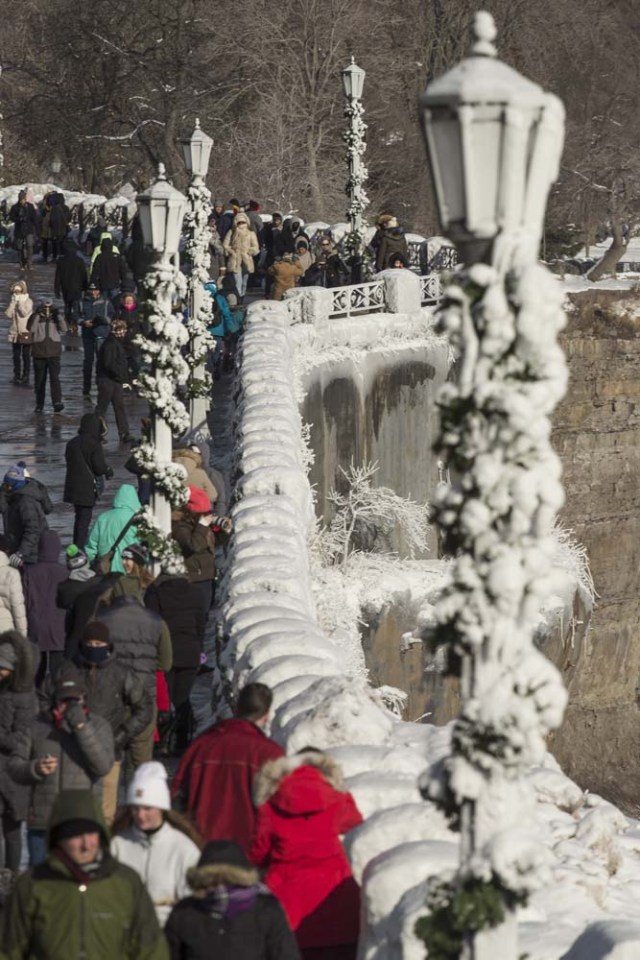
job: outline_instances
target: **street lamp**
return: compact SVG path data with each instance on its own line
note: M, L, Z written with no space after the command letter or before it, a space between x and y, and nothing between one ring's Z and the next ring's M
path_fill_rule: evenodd
M349 175L346 190L349 201L347 215L350 225L350 234L345 241L351 255L351 282L356 283L361 282L363 235L363 213L369 201L364 188L368 173L363 161L363 156L366 149L366 125L363 120L364 112L361 100L365 75L365 71L356 65L352 56L350 65L342 70L343 85L347 104L345 110L345 116L349 122L349 128L343 137L347 145L347 156Z
M136 197L144 245L156 255L145 278L145 288L149 291L147 320L150 331L149 337L144 336L139 340L143 359L148 368L141 373L137 381L141 396L149 401L152 426L150 443L141 445L136 451L137 462L150 477L152 489L151 505L157 537L152 552L159 559L176 552L163 543L171 532L171 508L184 501L184 472L172 463L172 434L181 435L188 427L188 417L184 406L176 395L176 385L186 381L188 370L180 352L188 336L181 322L172 313L172 299L185 291L184 282L176 263L186 200L167 180L164 165L160 164L157 179L148 190Z
M211 195L205 183L213 141L200 127L200 121L195 119L195 128L191 136L180 140L186 169L191 178L187 193L188 208L185 218L185 229L187 236L186 253L192 267L187 280L189 311L188 327L190 340L187 360L190 370L188 389L190 401L190 430L192 434L209 438L207 415L210 405L211 383L206 371L206 358L214 345L208 329L212 321L212 299L203 287L209 279L210 258L208 221L211 209Z
M560 724L567 696L560 675L532 643L541 604L554 589L551 532L555 515L563 500L559 462L549 443L551 413L566 389L566 365L556 337L564 324L561 290L537 259L548 192L558 172L564 130L562 102L496 59L494 21L486 11L475 14L472 55L428 86L420 101L423 124L443 232L457 243L466 270L456 274L439 317L439 331L447 335L459 359L458 379L444 388L440 402L441 426L436 448L459 481L435 494L432 514L442 534L444 551L454 558L449 581L437 603L432 641L449 650L449 662L460 674L461 709L453 729L451 755L442 763L439 778L426 778L421 789L461 825L461 864L453 882L430 884L428 917L417 925L429 951L439 923L464 914L468 923L457 933L462 960L516 960L518 953L514 907L545 881L544 855L527 829L530 811L522 777L527 767L543 761L548 733Z
M478 12L475 22L475 40L471 56L430 84L421 99L421 112L442 228L446 235L460 247L467 263L492 260L494 240L501 235L518 231L532 242L540 238L549 190L557 177L563 140L564 110L561 102L496 58L496 28L490 13ZM530 258L537 255L537 246L527 252Z

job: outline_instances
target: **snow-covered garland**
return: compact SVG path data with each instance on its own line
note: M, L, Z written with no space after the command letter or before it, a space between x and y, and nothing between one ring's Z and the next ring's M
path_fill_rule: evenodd
M362 216L369 202L364 186L368 178L368 170L364 163L363 159L366 148L366 135L367 125L364 121L364 109L361 101L357 99L350 99L345 109L344 114L348 122L348 126L343 138L347 146L346 158L349 166L350 175L345 190L350 202L346 214L349 223L353 223L357 218ZM355 230L345 238L344 245L348 252L360 250L362 246L362 236Z
M187 278L188 301L190 305L194 303L194 291L201 288L209 279L209 237L208 220L211 208L211 193L205 185L191 183L187 191L188 206L183 223L185 232L187 236L186 255L191 264L191 271ZM188 393L190 397L209 396L212 384L210 374L206 371L203 377L196 377L195 374L199 366L206 361L210 351L214 349L215 343L208 330L213 321L213 300L206 293L200 300L199 310L194 316L189 315L186 326L189 336L190 347L187 360L190 373L188 383Z
M173 435L180 436L189 428L189 416L185 406L176 396L176 385L186 383L189 369L180 351L188 339L188 333L181 321L171 310L171 296L185 297L186 285L183 275L170 263L158 262L147 273L145 283L149 292L147 322L151 331L149 337L142 335L135 340L141 349L142 359L151 369L140 373L136 383L141 397L146 399L152 412L158 417L166 421ZM145 475L150 477L153 486L165 495L174 509L186 503L187 492L184 469L172 463L159 460L154 445L144 442L134 452L135 461ZM184 568L181 552L177 543L163 533L149 508L145 508L141 522L137 524L139 536L164 571L170 573L182 572Z
M533 646L534 623L542 601L552 593L552 532L555 516L563 501L559 462L550 445L550 414L565 392L568 370L556 336L564 325L561 293L545 269L535 263L503 278L492 268L479 264L462 273L447 291L438 324L462 359L458 383L446 384L440 396L441 426L438 444L459 484L441 489L431 514L443 533L445 551L455 557L451 580L436 605L436 622L431 639L434 646L446 645L450 672L461 676L462 709L454 728L452 755L443 762L438 776L423 784L423 792L443 809L453 823L474 823L475 837L460 870L445 891L439 879L433 889L431 921L419 930L434 958L459 956L439 943L443 931L436 914L450 923L453 906L462 898L478 907L480 929L501 923L509 909L546 881L544 858L535 838L521 834L527 823L527 799L517 780L525 768L543 761L547 733L560 725L567 698L558 670ZM502 903L503 910L482 911L488 895Z

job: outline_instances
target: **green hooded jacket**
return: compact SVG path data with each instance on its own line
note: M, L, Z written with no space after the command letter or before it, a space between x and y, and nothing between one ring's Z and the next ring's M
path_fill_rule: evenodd
M99 806L89 791L61 791L56 800L49 825L48 842L55 827L76 818L87 819L97 823L101 836L103 859L93 879L84 883L74 877L68 867L50 850L44 862L19 877L4 910L1 956L10 960L170 960L167 943L158 925L153 905L141 879L136 872L113 858L109 851L109 834Z
M121 531L134 514L142 508L135 488L130 484L122 484L116 493L111 509L101 514L96 520L91 530L85 548L85 552L91 561L104 556L112 549ZM111 572L125 573L121 558L122 550L129 545L137 542L138 536L136 525L132 524L119 543L111 565Z

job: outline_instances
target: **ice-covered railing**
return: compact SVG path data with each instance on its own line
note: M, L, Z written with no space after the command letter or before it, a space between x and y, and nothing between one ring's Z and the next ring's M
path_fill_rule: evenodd
M352 315L382 312L388 309L386 298L386 287L384 279L379 279L364 283L331 288L332 301L331 318L348 318ZM436 273L426 276L420 276L421 305L434 305L438 303L441 297L441 287L440 278Z
M235 531L223 584L224 642L221 665L227 681L234 689L251 680L268 683L274 691L273 735L292 753L308 745L327 750L341 763L347 783L366 819L344 839L356 878L362 883L364 909L359 960L424 960L424 945L413 934L416 919L423 913L427 877L452 871L458 860L458 837L433 805L420 799L417 777L434 769L439 759L449 753L449 728L399 721L367 681L361 648L338 630L329 636L320 628L316 612L317 588L306 543L314 528L314 512L292 363L295 346L290 314L285 303L261 302L249 307L241 355L236 430L238 481L234 515ZM576 945L570 960L592 960L607 956L598 945L616 940L616 925L624 924L626 938L640 938L636 897L640 884L640 827L598 796L586 794L563 774L550 754L541 767L530 769L525 786L536 796L536 832L546 848L550 880L519 916L521 949L530 960L559 960L589 925L598 922L598 930Z

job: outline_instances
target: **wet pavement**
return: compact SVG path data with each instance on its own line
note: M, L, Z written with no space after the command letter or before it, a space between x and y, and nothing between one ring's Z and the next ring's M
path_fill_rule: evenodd
M35 400L32 386L16 386L11 383L13 372L11 344L7 340L9 322L4 313L10 298L11 284L26 276L19 271L15 252L8 251L0 255L0 478L11 464L19 460L25 461L31 474L46 484L53 504L53 513L48 517L50 527L58 532L65 546L70 542L73 524L73 507L62 503L65 469L64 453L66 444L77 432L81 416L94 408L82 398L82 367L83 353L79 336L65 335L61 366L61 381L65 410L59 414L54 414L48 392L44 414L34 414ZM105 450L107 460L114 470L114 477L106 486L105 492L94 512L94 517L108 507L115 492L122 482L137 482L133 475L124 470L124 463L129 455L129 447L119 443L112 410L106 416L109 429ZM54 263L41 263L37 257L33 269L25 278L34 303L48 296L59 307L63 304L54 297ZM148 406L132 394L125 401L132 433L137 436L140 417L144 415Z

